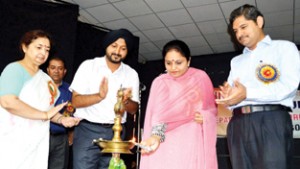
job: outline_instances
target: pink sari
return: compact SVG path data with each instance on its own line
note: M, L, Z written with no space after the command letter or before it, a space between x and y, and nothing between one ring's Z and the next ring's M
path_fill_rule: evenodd
M148 155L142 155L141 160L140 169L218 169L216 151L216 120L217 110L214 99L213 88L211 81L204 71L193 68L189 68L189 70L182 76L178 78L174 78L167 74L162 75L158 77L153 81L148 102L144 127L143 139L147 139L151 134L151 130L153 126L163 123L167 124L167 129L165 134L166 138L164 142L160 144L159 148L154 152ZM203 124L195 123L194 118L195 112L200 112L203 117Z

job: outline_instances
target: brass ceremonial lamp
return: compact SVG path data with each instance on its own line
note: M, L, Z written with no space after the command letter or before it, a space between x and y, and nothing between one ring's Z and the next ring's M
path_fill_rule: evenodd
M124 92L122 88L120 88L117 93L117 102L114 106L115 116L114 121L114 125L112 129L113 129L114 133L112 140L105 140L101 138L93 140L93 143L97 144L99 144L97 145L104 149L100 152L107 153L112 153L115 160L120 160L120 154L131 154L133 153L129 150L134 147L134 143L131 141L124 141L122 140L120 135L121 135L122 128L121 121L123 115L125 111L123 101Z

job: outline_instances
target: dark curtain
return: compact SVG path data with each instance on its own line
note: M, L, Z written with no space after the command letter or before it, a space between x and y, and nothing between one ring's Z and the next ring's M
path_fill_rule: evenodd
M73 57L75 49L76 32L78 12L78 6L66 3L60 3L60 4L48 2L40 0L0 0L0 68L0 72L2 72L3 68L9 63L23 58L19 50L19 41L22 35L29 30L40 29L44 30L50 33L54 42L54 45L51 49L51 55L57 55L63 58L67 61L66 65L68 72L65 80L69 82L72 78L72 73ZM46 64L43 64L41 68L45 70Z
M101 43L102 39L109 30L101 30L98 28L92 25L81 22L77 22L76 44L76 45L74 57L74 62L73 66L74 72L75 75L77 69L82 62L87 59L91 59L97 56L101 56L102 51L101 50Z
M100 57L105 55L105 51L102 46L101 43L103 39L107 32L111 31L110 30L102 28L96 26L81 22L77 22L77 34L76 47L76 51L74 56L74 60L73 69L77 70L79 66L83 61L87 59L91 59L96 57ZM128 64L138 72L139 71L138 56L139 42L139 38L137 37L133 37L135 38L134 43L134 48L132 52L128 54L128 55L124 61L124 63Z

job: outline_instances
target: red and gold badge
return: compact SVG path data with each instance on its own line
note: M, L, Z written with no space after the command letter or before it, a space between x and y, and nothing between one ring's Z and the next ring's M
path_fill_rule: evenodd
M50 105L54 104L55 99L57 95L57 88L53 81L49 80L51 81L48 81L48 87L51 97Z
M274 82L279 78L280 74L278 70L275 66L268 64L262 64L264 65L260 65L256 70L256 74L258 79L263 82L267 84L272 83L270 82Z
M66 117L69 117L73 115L75 109L72 105L71 102L68 102L67 106L66 107L64 113L63 111L63 115Z

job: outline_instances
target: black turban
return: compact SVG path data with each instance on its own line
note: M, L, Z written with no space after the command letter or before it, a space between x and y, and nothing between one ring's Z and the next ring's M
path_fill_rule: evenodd
M128 52L130 52L133 48L133 42L134 38L132 33L126 29L119 29L117 30L113 30L107 33L104 38L102 43L103 48L105 49L111 44L117 40L117 39L122 38L125 40Z

